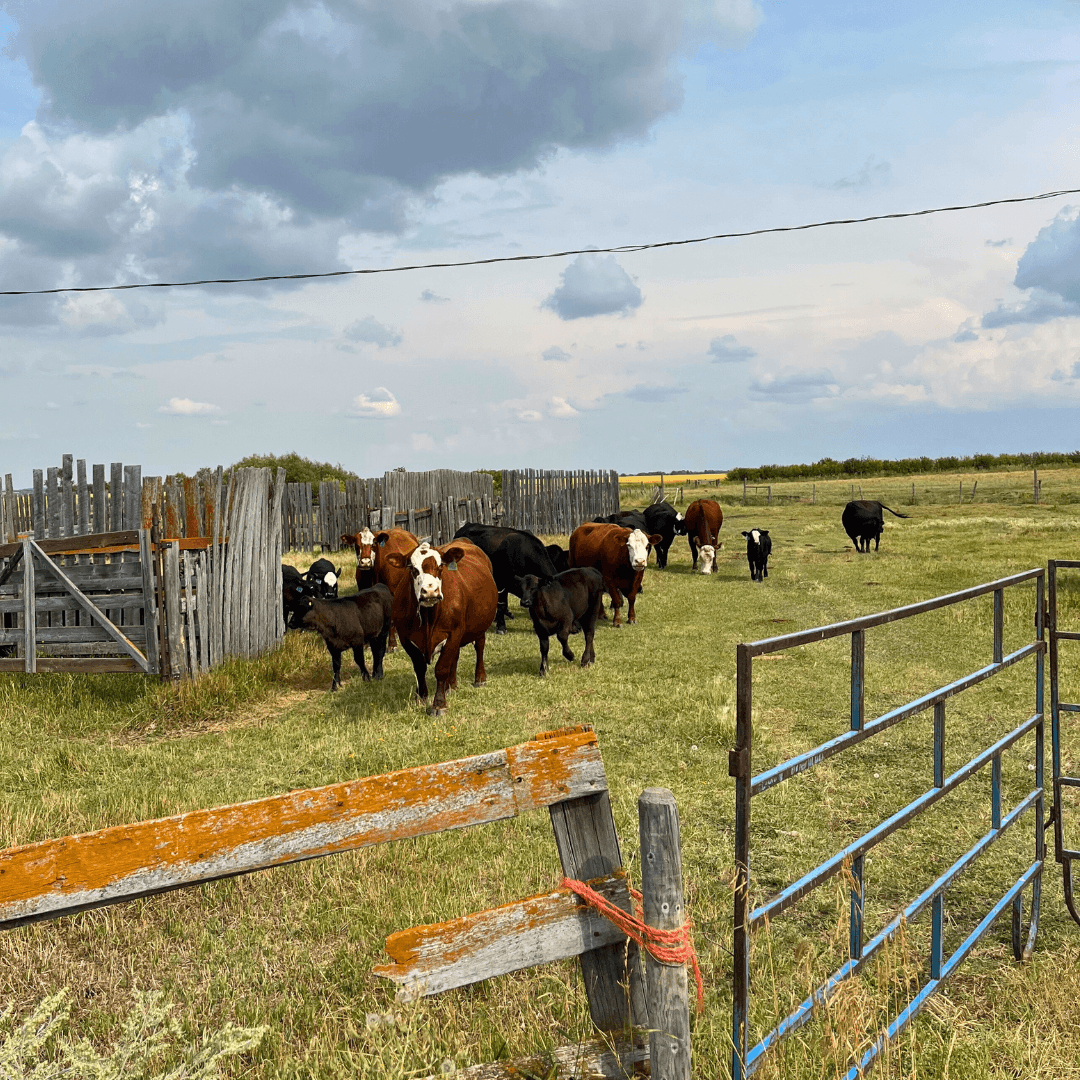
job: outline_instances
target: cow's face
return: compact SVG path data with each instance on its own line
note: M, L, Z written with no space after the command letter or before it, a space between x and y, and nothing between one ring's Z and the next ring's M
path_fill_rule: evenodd
M358 566L363 569L370 569L374 566L375 535L369 528L365 527L355 536L355 545L358 561Z
M644 570L646 566L650 545L655 546L662 542L662 537L655 534L649 537L641 529L635 529L630 532L626 542L631 568L636 572Z
M457 561L465 556L465 550L459 546L449 547L444 555L425 542L417 546L408 556L395 552L385 556L389 565L409 570L412 585L418 605L422 608L434 607L443 599L442 576L445 571L455 572Z
M517 578L517 583L520 590L520 606L524 608L528 608L532 606L536 599L537 592L540 587L540 579L535 575L530 575L532 574Z
M714 546L706 544L701 546L698 551L699 561L699 572L702 574L710 574L716 569L716 550Z

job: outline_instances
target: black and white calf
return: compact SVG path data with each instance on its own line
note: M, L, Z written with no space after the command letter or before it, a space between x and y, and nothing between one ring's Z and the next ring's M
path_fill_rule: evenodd
M767 530L753 529L748 532L743 530L742 535L747 538L747 555L752 581L761 581L768 576L768 560L772 548L771 539Z
M332 562L324 558L320 558L311 564L308 571L303 576L307 591L310 596L321 599L327 599L338 598L338 580L340 573L340 568L335 568Z
M341 656L346 649L351 649L364 681L383 678L383 663L391 621L393 598L386 585L378 584L351 596L326 600L305 596L300 602L303 610L299 617L299 625L316 631L322 637L331 656L333 677L330 690L335 692L341 685ZM371 675L367 670L364 653L365 644L371 646L373 665Z
M281 564L283 615L286 629L298 629L298 617L303 614L307 607L303 605L303 600L306 595L305 584L303 577L295 567L285 564Z
M541 660L539 674L544 677L548 672L548 655L550 635L554 634L559 640L564 658L572 662L575 657L568 645L568 638L571 633L584 632L585 646L581 662L583 668L595 662L594 641L595 627L601 608L604 585L601 572L592 568L573 568L559 574L551 581L544 583L535 575L527 575L518 579L521 606L528 609L539 641Z

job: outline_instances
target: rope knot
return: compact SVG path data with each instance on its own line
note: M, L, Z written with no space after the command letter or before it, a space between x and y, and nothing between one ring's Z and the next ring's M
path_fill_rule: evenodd
M643 920L642 894L628 885L630 895L635 900L636 916L627 913L584 882L564 877L559 886L569 889L588 905L610 921L660 963L673 966L692 965L697 987L697 1010L700 1015L704 1007L703 982L691 932L693 924L689 919L677 928L667 930L649 926Z

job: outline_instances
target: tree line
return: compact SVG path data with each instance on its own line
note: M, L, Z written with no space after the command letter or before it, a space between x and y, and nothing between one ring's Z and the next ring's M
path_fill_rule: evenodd
M969 456L920 457L890 460L867 457L847 459L840 461L827 457L811 464L777 465L763 465L757 468L735 468L727 472L727 481L767 482L785 480L819 480L895 476L932 473L943 473L1035 468L1056 465L1080 465L1080 450L1066 453L1051 452L1018 454L977 454Z

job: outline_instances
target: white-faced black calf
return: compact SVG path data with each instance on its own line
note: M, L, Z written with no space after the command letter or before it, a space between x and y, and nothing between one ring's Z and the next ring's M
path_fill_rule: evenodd
M771 539L767 530L753 529L748 532L743 530L742 535L747 538L747 555L752 581L761 581L768 576L768 560L772 548Z
M302 602L306 610L299 619L301 625L314 630L323 638L332 660L333 679L330 690L335 692L341 685L340 669L342 653L350 648L365 681L383 678L383 663L392 614L393 598L388 588L381 583L351 596L326 600L307 597ZM371 646L373 672L369 675L365 662L364 644Z
M536 575L527 575L517 580L521 590L521 606L529 610L539 642L541 656L540 675L547 675L549 640L553 633L559 640L564 658L572 662L575 657L568 645L568 638L571 633L584 632L585 646L581 661L581 667L590 666L595 660L593 640L597 621L601 608L604 584L600 571L592 568L573 568L557 575L545 584Z

